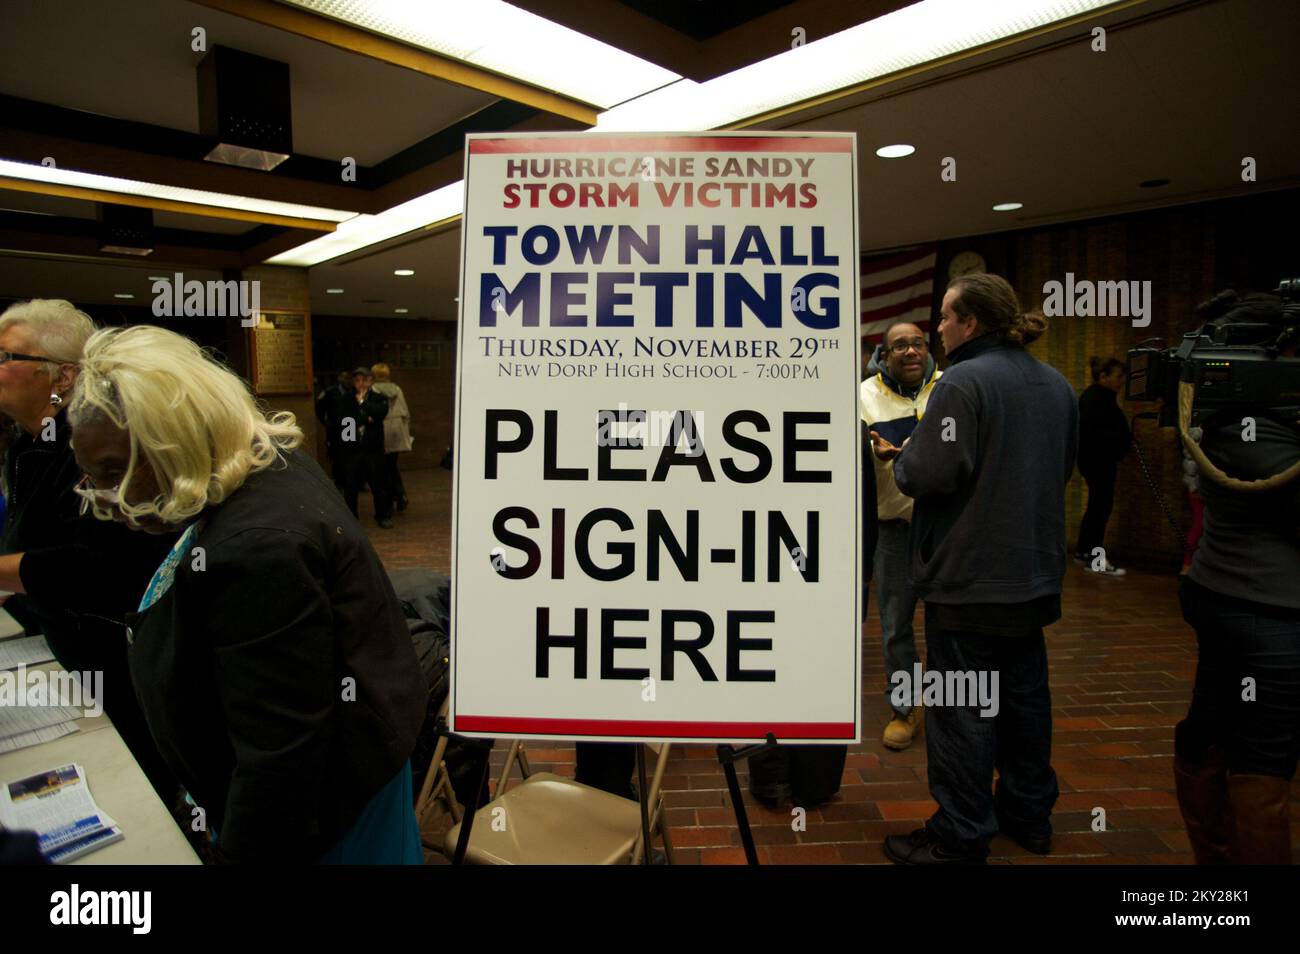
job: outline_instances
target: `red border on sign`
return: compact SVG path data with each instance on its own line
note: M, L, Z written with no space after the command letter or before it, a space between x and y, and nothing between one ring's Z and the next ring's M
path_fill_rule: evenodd
M851 152L851 140L840 137L652 137L629 137L578 139L545 138L529 139L476 139L470 141L470 154L602 152L728 151L745 152Z
M778 739L832 739L857 740L853 723L769 723L637 721L502 717L458 715L454 719L456 731L496 732L506 736L515 733L554 735L565 738L588 736L654 736L686 738L763 738L770 733Z

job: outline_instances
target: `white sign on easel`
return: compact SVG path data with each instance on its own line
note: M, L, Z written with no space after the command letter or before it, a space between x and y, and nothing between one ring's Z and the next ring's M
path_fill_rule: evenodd
M860 737L860 472L856 145L852 134L604 134L475 135L467 138L458 365L453 542L452 727L457 733L532 738L730 742L776 737L783 742L849 742Z

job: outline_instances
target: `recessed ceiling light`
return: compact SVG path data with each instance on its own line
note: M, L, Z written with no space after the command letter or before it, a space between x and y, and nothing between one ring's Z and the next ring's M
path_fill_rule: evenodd
M125 300L134 299L134 294L126 293L115 293L114 296L115 299L123 299Z
M991 208L995 211L1004 212L1017 210L1023 208L1023 203L1017 202L1005 202L1003 203L996 204Z
M879 147L876 151L876 155L881 158L889 159L906 157L912 154L916 151L914 146L902 143Z
M396 314L407 314L409 310L406 308L397 308L394 310Z
M326 294L342 294L345 290L341 288L326 288Z
M405 268L394 270L394 275L404 277L409 276L413 276L415 273L413 269Z
M1172 181L1167 178L1155 178L1140 182L1138 187L1145 188L1157 188L1169 185Z

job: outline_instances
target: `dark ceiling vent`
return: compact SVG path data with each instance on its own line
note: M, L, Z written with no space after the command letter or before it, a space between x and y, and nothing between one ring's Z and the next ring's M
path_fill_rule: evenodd
M97 211L99 226L99 248L101 252L142 257L151 254L154 250L153 225L153 213L151 209L117 205L99 204Z
M206 160L266 171L273 170L293 153L290 83L288 64L218 45L211 49L198 65L198 97L200 133L217 140L217 145L205 156Z

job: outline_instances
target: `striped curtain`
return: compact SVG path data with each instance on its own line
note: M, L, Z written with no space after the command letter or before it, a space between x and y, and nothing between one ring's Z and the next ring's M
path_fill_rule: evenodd
M861 331L864 343L878 344L885 330L894 320L908 320L928 333L931 325L934 278L937 254L935 246L929 245L901 252L872 257L864 257L861 262Z

